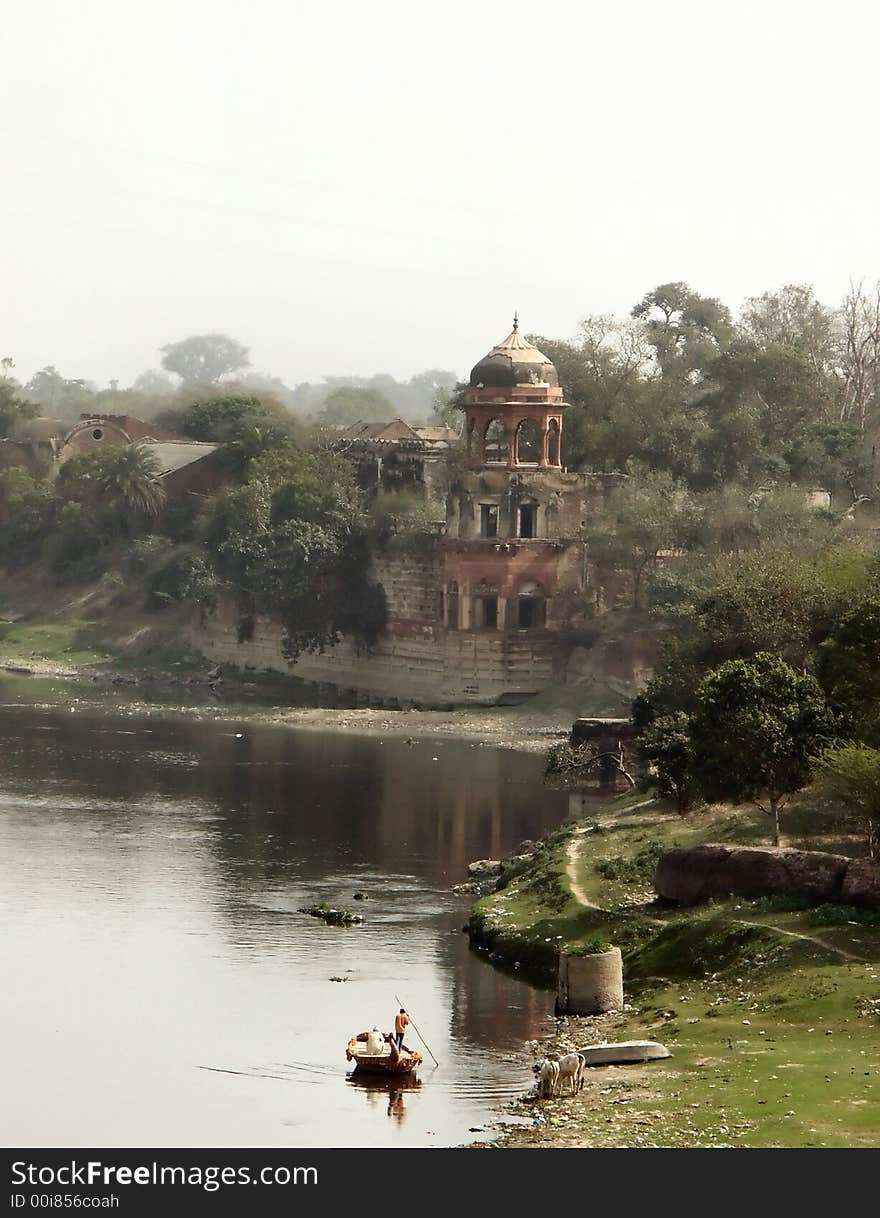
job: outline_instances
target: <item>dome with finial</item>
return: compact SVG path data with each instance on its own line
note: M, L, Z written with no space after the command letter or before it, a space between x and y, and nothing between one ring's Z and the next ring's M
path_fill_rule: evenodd
M473 367L470 376L470 388L505 388L523 384L546 384L558 387L558 377L554 365L542 352L528 342L519 331L518 315L514 315L513 331Z

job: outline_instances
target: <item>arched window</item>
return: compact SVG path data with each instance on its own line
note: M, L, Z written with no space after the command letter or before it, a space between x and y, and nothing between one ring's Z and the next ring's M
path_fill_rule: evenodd
M560 455L560 431L558 421L552 418L549 425L548 446L548 463L553 466L558 466L561 464Z
M544 627L546 619L546 599L543 589L536 581L528 581L521 586L514 603L514 617L513 626L518 629L539 629Z
M542 451L542 434L540 425L533 419L524 419L519 425L516 435L516 462L520 464L538 464L540 460Z
M487 464L492 463L500 463L507 464L510 456L507 432L502 419L496 418L488 423L484 432L485 459Z
M472 417L468 420L467 435L467 459L471 460L474 455L472 450L474 433L476 420Z

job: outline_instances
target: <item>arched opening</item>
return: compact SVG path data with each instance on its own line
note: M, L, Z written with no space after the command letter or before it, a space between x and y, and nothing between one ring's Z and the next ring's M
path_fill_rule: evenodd
M447 624L450 629L458 629L459 621L459 595L458 584L456 580L450 580L447 586Z
M498 628L498 594L496 586L488 581L482 581L472 588L472 626L478 629L494 630Z
M474 459L473 448L473 439L476 420L472 417L468 420L467 433L467 460L470 461Z
M519 425L516 435L516 463L521 464L539 464L542 452L542 432L539 423L533 419L525 419Z
M561 464L560 455L560 432L558 420L554 419L550 421L548 439L548 463L553 466L558 466Z
M546 599L543 589L536 581L528 581L520 587L518 594L513 603L513 626L517 629L523 630L544 628L546 620Z
M484 446L486 463L508 463L510 455L508 436L506 429L502 420L497 418L490 421L487 425L484 432Z

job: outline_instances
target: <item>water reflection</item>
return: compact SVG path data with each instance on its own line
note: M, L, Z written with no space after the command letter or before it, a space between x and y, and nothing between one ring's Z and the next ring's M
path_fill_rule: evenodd
M472 858L502 855L565 819L566 797L540 786L540 758L443 741L405 741L53 708L0 707L0 907L7 933L0 951L8 984L0 994L0 1050L16 1101L1 1127L8 1145L190 1145L195 1146L448 1145L467 1140L468 1126L484 1123L496 1103L525 1089L531 1079L509 1066L510 1051L541 1032L553 998L493 969L468 949L461 928L469 902L450 893ZM362 1101L370 1086L346 1086L344 1050L353 1029L387 1024L401 1003L414 1015L442 1066L379 1096L387 1119L376 1129ZM332 927L297 912L323 900L351 907L357 891L365 893L363 926Z
M379 1076L370 1077L356 1070L347 1076L347 1083L365 1093L368 1105L374 1108L381 1107L382 1102L386 1101L386 1116L401 1124L407 1116L407 1099L411 1099L411 1093L419 1091L422 1086L422 1080L415 1076L393 1079L384 1079Z

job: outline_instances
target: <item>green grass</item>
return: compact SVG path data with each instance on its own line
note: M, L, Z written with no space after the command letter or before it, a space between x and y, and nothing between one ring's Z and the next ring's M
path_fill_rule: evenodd
M557 949L587 945L597 935L623 949L627 1012L601 1031L612 1039L647 1038L667 1043L674 1056L667 1062L608 1070L581 1103L571 1101L557 1120L550 1108L542 1130L526 1129L510 1134L510 1145L819 1147L875 1146L880 1138L880 924L876 914L843 906L811 906L802 900L733 898L687 909L654 903L646 868L658 845L685 845L705 841L767 844L767 820L749 809L714 809L682 820L661 804L638 808L631 796L610 802L580 826L565 826L505 890L482 899L474 911L489 950L509 960L539 963L546 984L551 984ZM800 845L826 842L830 823L805 793L789 820ZM580 827L577 881L599 908L584 907L574 898L566 871L568 842ZM858 852L858 842L848 841L848 853Z
M30 660L42 660L72 667L85 666L108 661L111 653L100 642L101 630L96 624L73 618L37 622L24 620L12 623L0 623L0 657L3 661L27 665Z

